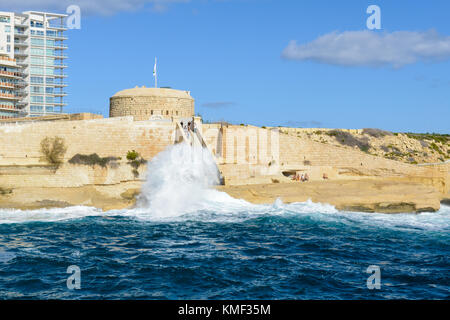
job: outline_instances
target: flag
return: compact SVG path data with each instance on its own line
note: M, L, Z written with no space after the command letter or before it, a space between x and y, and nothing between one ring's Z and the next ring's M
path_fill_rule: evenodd
M153 72L153 76L156 77L157 69L157 60L155 57L155 62Z

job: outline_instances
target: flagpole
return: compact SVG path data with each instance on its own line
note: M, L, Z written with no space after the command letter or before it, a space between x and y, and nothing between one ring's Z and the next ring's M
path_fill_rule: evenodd
M155 64L154 68L155 84L155 88L157 88L157 59L155 56Z

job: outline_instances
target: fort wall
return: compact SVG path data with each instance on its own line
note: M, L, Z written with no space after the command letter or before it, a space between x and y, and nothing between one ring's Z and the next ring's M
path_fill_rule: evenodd
M133 149L140 153L144 159L150 159L170 145L174 143L175 135L175 123L164 121L133 121L132 117L71 121L38 122L30 123L10 124L0 126L0 165L32 165L41 164L40 142L47 137L51 138L56 136L64 138L67 149L65 156L66 161L78 153L86 155L96 153L102 157L112 156L125 158L128 151Z
M130 116L104 119L33 122L0 125L0 183L12 187L16 185L27 186L31 185L63 187L87 184L114 184L123 181L136 180L125 158L128 150L135 150L141 154L143 158L149 160L180 138L176 122L166 121L136 121ZM246 126L211 124L198 125L199 129L209 149L213 154L227 184L244 184L290 181L283 173L297 172L308 173L312 180L322 180L322 176L325 172L330 179L359 179L392 177L398 179L408 178L421 183L432 185L445 194L449 192L449 164L443 165L417 166L370 155L360 151L313 141L282 133L277 128L267 129L251 126ZM64 165L54 172L50 172L51 168L38 168L46 164L41 161L40 144L45 137L63 137L67 148ZM122 158L119 168L106 168L68 165L67 161L78 153L86 155L96 153L102 157L114 156ZM138 180L145 176L145 166L142 166ZM30 166L30 168L16 168L19 166Z

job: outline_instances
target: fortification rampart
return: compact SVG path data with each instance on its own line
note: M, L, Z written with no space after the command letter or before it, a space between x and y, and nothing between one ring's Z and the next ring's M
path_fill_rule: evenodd
M28 165L41 164L40 142L45 138L58 136L64 138L67 149L65 160L69 159L78 153L86 155L96 153L102 157L114 156L124 158L129 150L136 150L146 159L150 159L169 145L174 143L174 135L175 123L160 121L133 121L133 117L124 117L120 118L113 118L93 120L67 121L43 122L13 124L0 126L0 165Z
M77 186L83 184L112 184L135 179L125 158L128 150L135 150L141 154L143 158L149 160L168 146L173 144L181 138L176 122L166 121L134 121L132 116L114 118L71 121L38 122L0 125L0 166L4 166L0 172L2 184L10 186L16 185L63 186ZM214 156L227 184L267 183L287 179L286 175L297 172L308 173L312 180L321 180L324 173L331 179L362 179L384 177L406 178L432 185L445 194L449 192L449 165L417 166L370 155L360 151L313 141L280 132L277 128L267 129L251 126L245 126L210 124L200 124L196 127L201 130L203 138ZM102 157L114 156L122 158L121 167L117 169L108 168L84 169L65 164L52 174L47 169L31 168L27 171L11 173L5 166L42 166L40 143L44 138L56 136L63 138L67 147L65 158L66 162L77 153L87 155L95 153ZM145 165L140 170L140 178L144 177ZM70 175L78 176L70 179Z

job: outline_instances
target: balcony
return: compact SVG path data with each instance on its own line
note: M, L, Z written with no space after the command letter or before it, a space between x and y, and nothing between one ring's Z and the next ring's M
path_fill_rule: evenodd
M23 60L19 60L21 61L17 61L17 65L23 67L28 66L28 63Z
M28 47L28 44L26 42L22 41L15 41L14 44L16 47Z
M56 88L68 87L66 86L69 86L65 83L55 83L49 84L51 83L46 83L46 86L52 86Z
M15 73L20 77L22 77L22 78L27 76L28 74L28 72L24 71L19 71Z
M14 112L20 112L20 110L18 110L14 107L16 106L6 105L0 103L0 110Z
M69 30L63 25L51 25L47 26L47 30L48 29L56 30L63 31Z
M12 94L0 93L0 98L3 99L14 100L18 100L21 98L17 96Z
M16 93L16 97L18 97L22 98L27 96L29 94L25 91L19 90L21 91L17 91Z
M69 66L62 64L58 64L60 65L52 65L53 67L58 68L66 68Z
M15 85L13 83L5 82L1 82L0 80L0 87L4 88L8 88L13 89L15 88Z
M58 59L67 59L68 57L64 55L60 54L56 54L52 56L53 58Z
M29 26L29 21L27 20L23 21L19 21L21 22L16 21L14 24L15 26L20 27L28 28Z
M52 48L62 50L68 49L68 46L61 44L56 44L52 45L47 45L48 48Z
M20 81L16 83L15 84L15 88L25 88L27 85L28 87L28 83L24 81Z
M28 102L24 101L19 101L16 103L16 107L24 107L28 105Z
M51 75L57 78L67 78L67 75L65 74L53 74Z
M61 35L47 35L47 38L51 39L60 40L68 40L68 38Z
M60 106L67 106L67 103L62 103L64 102L60 103L55 102L53 103L46 103L46 105L51 106L57 106L55 107Z
M17 60L8 57L6 56L0 56L0 62L3 61L14 62Z
M18 73L20 72L16 72L2 71L0 69L0 76L7 77L15 78L19 78L22 76Z
M52 95L56 97L63 97L67 96L67 93L65 92L58 92L56 93L49 94L47 95Z
M14 35L15 37L26 38L28 37L28 33L19 31L14 31Z
M27 57L28 55L28 53L24 51L15 51L14 54L15 56L20 57Z

